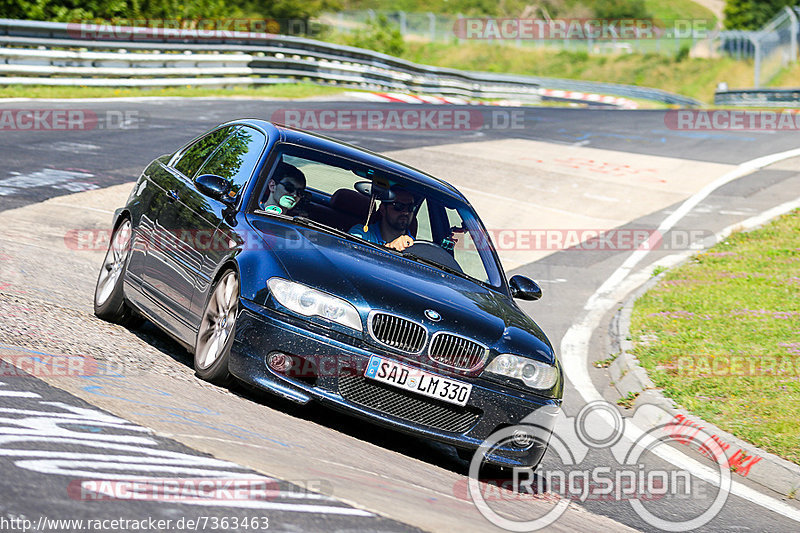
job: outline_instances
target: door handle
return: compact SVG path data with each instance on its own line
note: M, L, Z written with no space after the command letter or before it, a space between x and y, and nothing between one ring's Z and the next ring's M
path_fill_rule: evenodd
M177 191L175 190L171 190L167 192L168 201L173 202L179 199L179 196Z

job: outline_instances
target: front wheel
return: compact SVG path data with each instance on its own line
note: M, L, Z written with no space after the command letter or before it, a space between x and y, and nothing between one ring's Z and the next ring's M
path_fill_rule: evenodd
M229 270L222 275L211 291L203 313L195 345L194 366L197 375L202 379L220 384L224 384L230 381L230 374L228 370L228 361L231 347L233 342L239 298L239 280L235 271Z
M127 324L133 321L135 317L132 311L125 302L123 291L123 281L129 255L132 236L132 226L130 220L126 218L117 228L112 235L108 250L99 274L96 286L94 300L94 314L104 320L121 324Z

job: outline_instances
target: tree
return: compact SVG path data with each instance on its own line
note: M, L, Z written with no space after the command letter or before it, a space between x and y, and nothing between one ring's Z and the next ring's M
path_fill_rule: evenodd
M726 4L724 10L726 29L749 30L757 30L761 28L771 19L784 7L794 5L795 0L726 0Z

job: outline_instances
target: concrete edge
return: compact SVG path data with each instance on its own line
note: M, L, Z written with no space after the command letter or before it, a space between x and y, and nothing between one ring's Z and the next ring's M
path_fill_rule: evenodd
M682 408L673 400L663 395L662 391L653 383L633 352L634 347L630 333L631 317L635 301L652 288L663 278L666 272L650 278L629 295L615 313L609 325L612 353L619 354L608 367L612 385L621 398L631 398L634 394L636 404L650 404L661 408L672 416L671 420L648 420L648 430L668 423L689 428L699 428L713 436L724 450L733 471L749 480L789 498L799 499L800 485L800 466L761 449L704 420ZM694 255L705 251L725 238L735 229L742 228L748 231L761 226L762 222L749 227L745 224L737 224L706 240L702 248L673 258L670 268L685 262ZM664 261L655 261L649 268Z

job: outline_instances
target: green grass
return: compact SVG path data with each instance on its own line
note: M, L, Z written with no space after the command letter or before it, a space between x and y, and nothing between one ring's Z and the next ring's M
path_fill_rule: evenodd
M800 209L756 231L737 233L707 252L666 274L662 281L635 302L631 328L636 354L655 384L689 411L745 440L795 463L800 463L800 308Z
M94 98L117 97L208 97L226 96L233 97L301 98L339 94L349 89L333 86L318 85L309 83L298 83L296 84L284 84L250 87L234 87L229 89L188 86L164 88L125 88L74 86L30 86L12 85L0 86L0 98Z
M684 20L689 19L695 20L700 19L709 21L709 29L714 28L717 20L713 13L705 7L691 0L671 0L667 3L662 0L644 0L645 7L654 19L667 20L672 21L678 19Z
M486 14L508 16L519 16L523 9L532 3L519 0L508 0L496 3L482 3L474 0L344 0L343 5L346 10L361 10L372 9L380 11L395 11L449 13L454 15L459 12L466 15ZM664 20L687 19L716 19L710 10L691 0L644 0L646 10L653 18ZM574 16L587 17L591 10L592 4L591 0L573 2L563 2L548 6L548 13L554 16ZM535 16L540 17L538 11Z
M724 80L732 87L752 87L752 63L725 58L712 59L694 58L677 61L672 57L658 54L591 55L584 52L572 52L533 48L529 49L478 43L463 43L459 45L408 42L404 57L412 61L440 66L469 70L475 70L626 84L657 88L695 98L708 103L713 102L713 96L717 83Z

